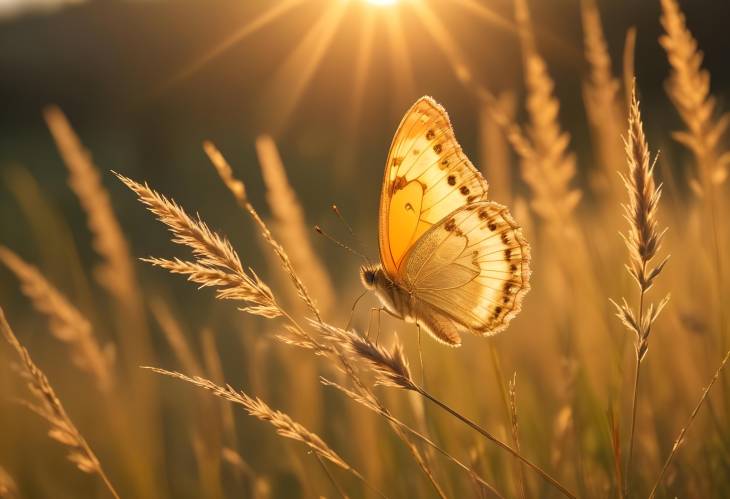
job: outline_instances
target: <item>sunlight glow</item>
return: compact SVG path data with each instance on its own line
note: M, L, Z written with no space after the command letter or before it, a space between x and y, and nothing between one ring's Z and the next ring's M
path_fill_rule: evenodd
M381 6L386 6L393 5L398 2L396 1L398 0L364 0L368 3L372 5Z

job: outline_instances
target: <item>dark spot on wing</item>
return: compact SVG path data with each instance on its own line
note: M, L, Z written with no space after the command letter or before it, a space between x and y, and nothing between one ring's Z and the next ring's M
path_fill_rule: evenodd
M392 184L392 191L396 191L402 189L406 186L408 182L406 181L405 177L401 176L400 177L396 177Z
M460 189L461 194L466 196L467 195L470 193L469 189L467 186L463 185Z
M456 182L456 177L453 175L449 175L447 179L449 185L454 186Z

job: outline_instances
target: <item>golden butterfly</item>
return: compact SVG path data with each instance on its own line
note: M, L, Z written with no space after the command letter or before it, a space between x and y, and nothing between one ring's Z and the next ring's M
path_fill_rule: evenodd
M487 200L488 183L466 156L457 141L446 111L430 97L421 97L407 112L399 125L388 154L382 186L379 214L379 243L381 264L376 266L364 265L360 271L363 285L378 296L384 311L424 329L436 339L450 346L460 346L462 333L467 331L486 336L501 332L520 310L523 299L529 288L530 249L518 225L504 206Z

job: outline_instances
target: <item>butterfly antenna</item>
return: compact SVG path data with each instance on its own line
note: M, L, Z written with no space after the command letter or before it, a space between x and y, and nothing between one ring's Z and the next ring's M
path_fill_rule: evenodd
M346 227L352 239L363 255L365 254L364 247L361 240L357 236L354 231L352 227L347 221L344 217L339 209L336 204L332 204L331 207L332 210L338 218ZM365 256L365 259L368 264L372 264L371 263L370 259Z
M314 228L317 233L325 237L338 246L346 250L364 260L368 264L370 264L370 260L363 254L355 250L343 243L336 239L328 233L323 230L320 226L316 225Z

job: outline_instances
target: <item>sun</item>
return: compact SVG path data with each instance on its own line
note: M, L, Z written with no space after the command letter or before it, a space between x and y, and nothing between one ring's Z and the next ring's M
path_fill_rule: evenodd
M369 4L379 6L387 6L395 4L399 0L364 0Z

